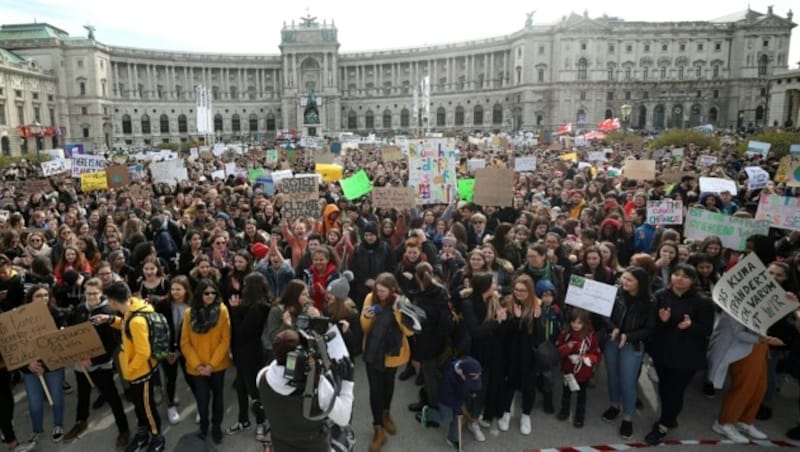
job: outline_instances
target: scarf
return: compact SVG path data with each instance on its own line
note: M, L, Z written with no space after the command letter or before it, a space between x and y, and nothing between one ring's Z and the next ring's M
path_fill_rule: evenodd
M535 268L529 265L528 264L528 268L535 281L539 281L540 279L544 279L548 280L552 282L551 267L550 262L546 262L544 267L540 269Z
M200 334L206 333L217 324L220 313L220 302L216 302L209 306L204 306L200 308L192 308L190 312L191 328L193 332Z

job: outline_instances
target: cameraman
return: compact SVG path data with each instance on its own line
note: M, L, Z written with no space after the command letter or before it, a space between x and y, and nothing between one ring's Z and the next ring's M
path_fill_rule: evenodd
M262 403L271 428L272 445L274 452L331 452L331 438L329 420L340 426L346 426L350 423L353 400L353 366L347 355L340 359L332 366L335 376L341 379L341 389L337 396L333 385L326 376L321 375L317 384L316 409L325 410L333 404L328 416L319 420L308 420L303 411L304 389L301 385L293 386L285 374L286 370L287 355L300 345L300 336L296 330L285 330L277 334L273 342L273 351L275 360L259 373L257 380ZM311 374L306 378L315 378Z

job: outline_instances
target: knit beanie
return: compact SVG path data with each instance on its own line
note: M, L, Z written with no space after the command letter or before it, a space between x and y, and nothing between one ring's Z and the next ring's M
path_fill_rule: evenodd
M368 222L364 227L364 233L371 233L377 235L378 235L378 228L377 224L373 222Z
M550 280L545 279L541 279L536 283L535 288L536 295L541 298L545 292L551 292L555 297L556 293L556 288Z
M329 284L326 291L338 300L342 300L347 298L350 291L350 286L349 282L353 279L354 275L351 271L347 270L342 273L341 277L334 280Z

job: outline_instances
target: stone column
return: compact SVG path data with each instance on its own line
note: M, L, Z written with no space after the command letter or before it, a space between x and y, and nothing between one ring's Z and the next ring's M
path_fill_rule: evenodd
M119 65L119 63L114 63L114 90L118 98L122 97L122 93L120 89Z
M296 54L292 53L292 63L293 81L293 85L295 89L299 90L298 81L297 62Z

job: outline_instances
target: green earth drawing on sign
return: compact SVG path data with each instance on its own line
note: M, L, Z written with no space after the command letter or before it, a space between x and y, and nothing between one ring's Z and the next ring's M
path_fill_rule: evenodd
M580 288L584 288L585 278L580 276L575 275L571 275L569 286L574 286Z
M115 184L120 184L122 183L122 179L121 175L117 174L116 174L112 176L112 183Z

